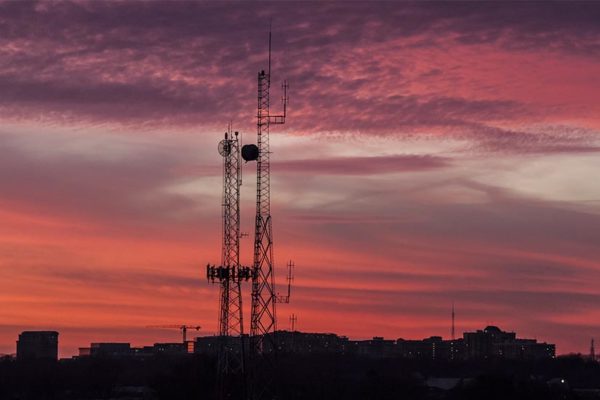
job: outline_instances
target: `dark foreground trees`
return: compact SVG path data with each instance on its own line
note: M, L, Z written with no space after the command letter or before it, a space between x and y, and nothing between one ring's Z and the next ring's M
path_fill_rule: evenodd
M519 399L537 400L597 398L594 389L600 389L600 365L575 357L539 362L511 362L507 361L455 362L423 361L396 359L374 359L344 355L288 355L279 355L277 373L274 379L281 400L320 399L368 400L407 399L416 400L425 399L472 400ZM215 398L215 360L208 356L183 356L112 359L86 358L56 362L32 362L0 361L0 400L23 400L144 399L151 400L204 399L211 400Z

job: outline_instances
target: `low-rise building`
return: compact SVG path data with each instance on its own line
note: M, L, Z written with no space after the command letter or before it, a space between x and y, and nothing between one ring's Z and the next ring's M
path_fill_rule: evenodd
M90 352L90 356L95 357L99 357L118 358L130 356L133 354L132 349L130 343L91 343Z
M396 340L388 340L381 337L374 337L368 340L350 340L346 337L330 333L311 333L283 331L276 332L273 341L273 334L269 334L268 340L264 340L264 351L272 351L272 344L276 342L277 350L284 353L329 354L354 354L367 357L384 358L396 357L426 360L462 360L488 358L523 359L540 359L553 358L555 353L555 345L546 343L539 343L534 339L525 339L517 338L515 332L505 332L494 326L489 326L482 330L471 332L465 332L462 339L446 340L439 336L434 336L420 340L406 340L401 338ZM241 341L239 337L206 336L196 338L194 352L199 354L216 355L223 344L238 354L241 348ZM245 336L245 345L249 347L249 338Z
M198 354L213 355L217 355L222 345L223 346L227 346L233 353L241 353L241 342L240 338L231 336L227 337L219 336L205 336L203 337L196 337L194 344L194 353ZM245 342L245 346L248 346L248 340L247 335L244 338Z

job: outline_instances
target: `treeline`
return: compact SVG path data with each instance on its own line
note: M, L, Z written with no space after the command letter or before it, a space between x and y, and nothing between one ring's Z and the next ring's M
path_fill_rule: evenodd
M508 361L449 362L396 359L377 359L344 355L300 355L288 354L279 356L273 377L274 387L281 400L320 399L368 400L407 399L419 400L442 399L454 400L459 399L518 399L537 400L596 398L593 390L580 390L600 388L600 364L577 357L563 357L542 362ZM206 356L188 355L176 357L122 358L86 358L56 362L19 362L12 360L0 361L0 400L25 400L142 399L147 400L216 399L216 359ZM233 398L241 398L240 379L233 377L225 383L235 387ZM447 387L439 388L435 380L444 382Z

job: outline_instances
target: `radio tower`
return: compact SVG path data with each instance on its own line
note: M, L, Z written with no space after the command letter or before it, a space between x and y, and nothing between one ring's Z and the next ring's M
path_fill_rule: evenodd
M251 400L274 398L274 364L276 320L276 302L289 302L289 290L292 278L293 263L288 264L288 296L277 297L275 286L272 221L270 210L270 158L269 133L270 125L285 124L288 99L287 94L288 85L284 80L283 87L283 113L278 115L270 115L271 47L271 32L269 32L269 47L268 70L258 72L257 145L246 145L242 150L242 156L247 161L257 161L257 186L254 255L252 278L251 311L250 351L253 358Z
M234 392L245 391L244 382L245 364L244 337L241 288L241 282L250 279L251 269L240 265L240 196L241 174L240 151L238 133L232 134L230 126L224 138L219 144L218 150L223 158L223 180L222 225L223 235L221 265L207 265L207 279L212 282L218 281L220 285L220 297L219 330L220 344L217 365L218 369L217 382L218 398L223 399L232 397ZM238 386L232 384L233 376L241 379Z
M455 336L455 314L454 301L452 304L451 320L452 318L451 329L451 338L453 342L456 339Z
M291 330L293 332L295 332L296 329L297 317L295 314L291 314L290 318Z

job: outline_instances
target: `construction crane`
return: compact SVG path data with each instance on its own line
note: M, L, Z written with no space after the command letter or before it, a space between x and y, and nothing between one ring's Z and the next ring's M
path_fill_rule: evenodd
M168 329L178 329L181 331L183 344L187 344L188 343L187 338L187 333L188 329L190 329L198 331L201 329L201 326L193 325L152 325L150 326L146 326L146 328Z

